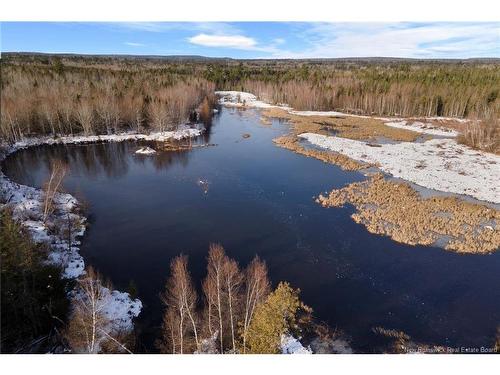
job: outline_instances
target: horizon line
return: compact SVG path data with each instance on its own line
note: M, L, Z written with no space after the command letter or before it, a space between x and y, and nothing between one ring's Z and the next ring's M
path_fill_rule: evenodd
M36 55L65 55L76 56L99 57L107 57L111 56L118 57L170 58L177 57L194 58L217 59L241 61L252 60L279 60L296 61L319 60L339 60L384 59L415 60L417 61L448 60L460 61L465 60L500 60L500 57L458 57L454 58L438 57L421 57L417 58L413 57L383 56L363 56L354 57L350 56L342 57L318 57L296 58L285 58L277 57L273 58L265 57L241 58L236 58L224 56L210 56L194 54L170 54L166 55L156 54L135 54L113 53L87 53L65 52L53 52L31 51L0 51L0 59L3 54L23 54L27 55L31 54Z

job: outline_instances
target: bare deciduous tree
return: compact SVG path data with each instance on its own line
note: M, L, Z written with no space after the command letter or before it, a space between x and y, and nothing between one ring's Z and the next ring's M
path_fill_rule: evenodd
M45 222L54 209L55 198L60 189L62 183L65 177L69 170L67 165L63 161L59 160L54 160L51 164L51 171L50 175L48 179L44 185L43 192L43 221Z
M247 345L247 340L248 330L254 314L256 307L264 301L270 291L270 284L267 273L267 268L266 263L256 256L248 266L245 271L244 311L244 317L242 329L243 353L246 353Z
M216 295L216 291L213 284L208 277L203 280L202 284L202 288L205 299L205 308L206 314L205 312L206 325L209 335L212 336L218 329L217 327L213 328L214 320L217 320L217 317L214 317L215 310L214 305L215 307Z
M75 114L78 121L82 127L84 134L88 135L93 133L93 109L90 103L86 101L82 101L78 106Z
M182 255L173 259L171 263L171 275L167 282L162 299L166 306L163 322L163 341L160 346L163 352L180 353L195 352L200 353L229 352L234 353L247 351L247 335L257 307L264 302L270 291L270 283L268 279L266 264L256 256L242 274L237 262L226 255L223 247L219 244L210 244L207 260L207 274L202 283L205 304L202 315L203 323L198 320L196 291L187 268L187 257Z
M235 323L237 320L237 304L239 303L240 297L239 293L243 278L236 261L227 257L224 257L223 271L225 294L227 297L227 305L231 331L231 340L233 353L236 353L235 328Z
M95 354L100 352L102 344L109 339L105 327L110 323L108 318L104 315L104 309L106 305L105 297L100 275L90 266L85 275L77 281L77 293L72 303L72 310L69 325L65 335L72 348L75 352Z
M220 348L222 354L224 351L223 306L223 294L224 272L223 270L225 258L225 252L223 247L219 244L210 244L209 253L207 261L207 277L205 290L209 291L214 294L206 297L212 301L216 316L217 328L219 332Z
M187 267L188 260L186 255L180 255L172 260L170 267L171 273L166 285L162 300L167 307L164 319L164 331L167 335L164 337L164 341L170 341L170 347L173 353L177 352L178 347L181 354L184 353L185 348L190 346L193 337L196 349L199 345L196 310L197 298L197 294ZM186 335L193 334L192 338Z

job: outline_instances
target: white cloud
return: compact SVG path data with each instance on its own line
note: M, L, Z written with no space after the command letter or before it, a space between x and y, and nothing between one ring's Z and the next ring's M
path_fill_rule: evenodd
M391 24L377 23L373 24L359 23L342 23L340 24L310 24L301 36L308 46L298 52L282 51L275 53L274 57L300 58L329 57L410 57L417 58L421 57L430 58L459 57L459 58L488 56L494 57L499 55L499 45L500 23L484 23L480 24L460 23L411 24L399 23Z
M238 28L238 23L210 22L179 22L155 23L139 22L110 24L129 31L138 30L159 33L175 30L190 31L195 35L186 40L191 44L204 47L227 48L258 52L257 56L265 58L324 58L347 57L396 57L419 58L457 58L480 57L500 57L500 22L480 23L451 22L427 23L315 23L287 24L291 27L280 36L265 42L259 40Z
M236 48L234 49L252 49L256 47L257 43L253 38L248 37L241 35L213 35L202 33L195 36L188 38L188 40L190 43L202 46L209 47Z
M231 24L222 22L118 22L116 23L108 23L109 26L116 27L126 30L151 32L152 33L161 33L176 30L192 31L194 30L202 32L209 32L217 34L223 34L240 33L240 30Z
M146 45L142 43L130 42L125 42L124 44L128 45L129 46L138 47L142 47Z

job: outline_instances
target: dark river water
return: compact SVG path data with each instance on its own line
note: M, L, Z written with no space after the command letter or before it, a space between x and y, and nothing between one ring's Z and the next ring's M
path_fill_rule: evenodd
M210 242L221 242L228 254L244 266L257 254L267 261L273 285L284 279L301 290L304 302L313 308L316 318L346 333L355 351L372 352L376 346L372 327L377 326L405 331L416 341L451 346L492 346L500 319L500 252L493 255L458 255L438 248L401 245L385 237L373 235L351 220L352 208L323 208L314 202L313 196L364 178L360 173L343 171L336 167L274 146L271 139L287 131L287 125L277 122L270 126L260 125L258 112L222 109L215 119L212 128L198 142L216 144L186 152L166 152L146 157L133 154L140 145L133 142L106 144L35 147L15 153L4 162L4 172L17 182L40 187L47 174L50 159L56 157L67 159L71 171L64 188L87 203L90 223L81 250L87 264L92 264L119 289L125 290L132 279L144 304L138 323L142 343L139 351L155 351L153 343L161 323L162 306L158 296L168 276L170 259L180 253L188 254L193 277L199 282L205 273L205 260Z

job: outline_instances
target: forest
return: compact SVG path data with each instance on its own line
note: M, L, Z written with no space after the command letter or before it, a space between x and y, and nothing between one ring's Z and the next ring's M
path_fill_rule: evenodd
M10 63L8 57L2 59L1 120L1 139L17 140L25 136L34 135L79 134L112 134L119 131L132 130L139 132L172 130L182 123L191 120L195 109L213 96L214 84L203 78L185 74L181 69L177 70L166 67L146 67L146 69L132 69L112 64L81 64L79 58L76 65L58 57L33 63Z
M196 111L207 118L215 104L214 90L240 90L255 93L260 99L275 103L285 103L299 110L334 110L358 114L415 117L446 116L464 118L490 118L500 112L500 67L496 60L438 60L434 61L361 59L357 60L240 60L176 57L164 58L27 54L6 54L1 58L1 123L0 134L2 138L13 141L28 135L54 134L108 134L122 130L149 131L162 131L169 130L186 121L196 121Z

